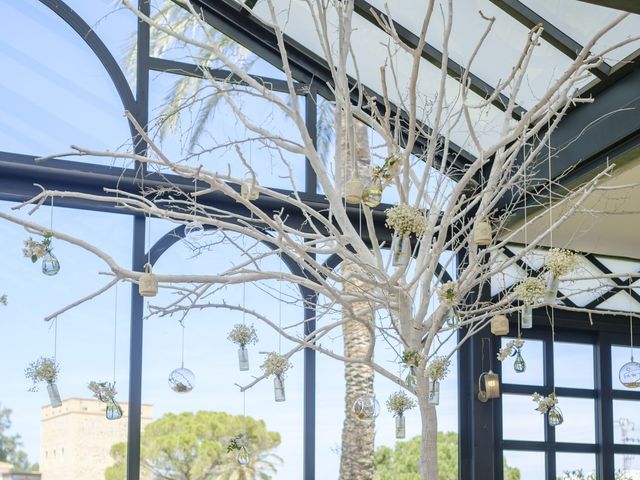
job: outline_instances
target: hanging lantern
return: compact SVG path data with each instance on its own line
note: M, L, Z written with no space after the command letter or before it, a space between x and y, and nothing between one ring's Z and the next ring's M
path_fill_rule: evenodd
M530 305L525 304L522 308L521 315L521 328L525 329L529 329L532 328L532 306Z
M362 181L360 177L354 176L347 181L345 189L345 199L347 204L357 205L362 201L363 195L364 186Z
M370 208L375 208L380 204L381 200L383 187L381 182L378 177L374 177L365 189L362 196L362 202Z
M490 399L494 399L500 396L499 376L491 370L487 371L489 372L485 372L480 375L478 383L479 387L478 398L481 402L485 402ZM484 381L484 389L483 386L483 379Z
M632 356L631 361L626 363L620 368L619 375L619 379L622 384L627 388L635 389L640 387L640 363L634 361Z
M407 234L403 236L395 236L393 240L392 249L392 265L395 267L400 267L408 265L410 259L412 255L410 238Z
M549 426L554 427L561 425L564 421L562 413L558 407L554 406L547 412L547 418Z
M174 392L181 393L188 393L194 389L195 385L195 374L190 370L186 368L182 367L174 370L170 373L168 380L169 385Z
M193 243L197 242L202 239L205 233L204 226L198 221L194 220L186 224L184 230L184 238L188 241Z
M274 398L276 402L282 402L286 401L284 378L280 375L274 375Z
M57 258L53 254L51 250L47 250L46 254L42 258L42 273L48 276L53 276L57 274L60 270L60 264Z
M246 200L251 201L258 200L259 196L259 192L258 190L259 184L256 178L248 179L244 180L241 184L241 197Z
M559 286L559 278L552 274L549 276L544 294L544 303L549 304L555 304L558 292Z
M490 224L486 221L480 221L475 224L473 235L473 241L476 245L481 246L487 246L491 243L492 237L492 233Z
M491 334L498 336L503 336L509 334L509 322L508 318L504 315L500 314L501 315L496 315L491 318L490 327L491 325Z
M406 436L406 420L403 414L400 414L395 416L395 438L398 439L404 439Z
M248 349L243 344L238 350L239 370L242 371L248 371L249 369L249 362Z
M54 383L47 383L47 391L50 401L50 403L53 408L57 408L62 406L62 402L57 385Z
M379 403L373 395L363 395L358 398L354 403L352 409L355 416L360 420L368 420L376 418L380 412L380 407Z
M525 372L526 368L526 363L524 359L521 354L521 350L520 349L516 349L516 354L513 367L516 373L521 373Z
M429 385L429 390L428 403L432 405L439 405L440 383L438 380L431 382Z
M110 399L106 407L105 415L108 420L117 420L123 417L123 413L122 409L120 406L114 399Z
M152 297L158 294L158 284L157 277L152 273L152 269L151 264L147 263L144 268L145 272L140 276L138 290L139 288L139 294L144 297Z

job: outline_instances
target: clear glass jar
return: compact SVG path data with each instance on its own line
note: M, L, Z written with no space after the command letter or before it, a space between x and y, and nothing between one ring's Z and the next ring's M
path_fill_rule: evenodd
M60 270L60 264L57 258L53 254L51 250L48 250L42 258L42 273L48 276L53 276L57 274Z
M276 402L283 402L286 400L284 380L280 375L274 375L274 396Z
M554 406L547 412L547 418L549 426L555 427L561 425L564 421L562 413L560 409Z
M529 329L532 328L532 313L533 307L530 305L525 304L522 308L521 321L521 328L525 329Z
M362 203L363 203L370 208L375 208L380 204L383 190L381 181L375 177L367 186L364 190L362 197Z
M559 286L559 278L554 275L550 274L549 278L548 278L546 287L544 295L544 303L549 304L555 304L558 292Z
M405 235L403 236L395 236L392 247L392 265L395 267L407 266L411 257L411 243L409 235Z
M62 402L57 385L54 383L47 383L47 391L50 401L51 407L56 408L62 406Z
M517 348L513 367L514 367L515 372L520 373L524 373L526 369L526 363L523 357L522 358L521 350Z
M417 379L416 370L414 366L409 366L409 372L406 377L405 381L408 387L416 389L417 385Z
M405 417L401 414L395 416L395 433L396 439L404 439L406 436L406 421Z
M115 399L111 399L107 404L106 408L105 415L108 420L117 420L123 417L123 413L122 409Z
M239 368L240 371L248 371L249 369L249 362L248 349L244 346L240 346L238 350L238 354Z
M440 383L440 382L436 380L430 383L429 386L428 400L429 404L434 405L439 405Z

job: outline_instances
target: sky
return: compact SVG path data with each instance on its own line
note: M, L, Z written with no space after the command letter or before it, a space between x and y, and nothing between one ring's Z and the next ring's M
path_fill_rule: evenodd
M0 362L3 380L0 384L0 402L13 410L13 431L21 434L31 461L38 460L40 407L46 403L46 392L30 393L23 372L28 363L55 350L62 369L59 386L63 398L91 395L85 385L91 380L108 380L113 376L114 359L119 398L127 399L130 286L119 285L117 299L113 290L60 316L56 323L42 321L45 316L107 283L106 266L86 251L55 241L54 252L61 262L61 272L54 277L47 277L21 253L22 243L29 235L22 228L2 221L0 225L0 249L3 253L0 274L0 292L9 295L9 306L0 308L1 335ZM122 116L122 105L101 66L73 31L36 0L21 2L0 0L0 66L13 74L0 77L0 150L37 155L66 151L71 143L102 149L116 149L128 142L128 128ZM229 330L244 319L236 312L210 310L188 314L185 332L185 365L196 373L196 389L182 396L169 390L166 376L181 363L181 329L175 318L151 318L145 321L143 381L143 402L153 404L155 419L167 412L215 410L241 414L246 400L246 414L265 420L269 429L282 433L282 443L277 452L284 459L276 479L299 478L302 465L302 355L293 356L293 368L286 380L287 402L274 403L271 381L262 382L242 395L235 384L247 383L257 372L264 351L285 351L292 346L269 329L256 323L260 342L250 350L251 372L238 372L236 347L226 339ZM344 391L342 365L327 357L317 356L317 392L316 461L318 478L337 478ZM129 216L55 208L43 207L32 216L34 221L77 236L105 250L123 265L131 265L131 220ZM122 65L135 21L129 13L114 10L112 1L87 2L75 0L69 2L96 30ZM161 257L154 270L160 273L187 273L221 271L239 259L238 252L226 244L197 256L182 242L178 242ZM244 303L285 324L299 322L303 316L299 306L280 303L278 285L266 285L224 289L216 297L234 305ZM536 413L529 397L504 396L505 438L540 440L544 418ZM593 415L593 401L567 399L562 401L566 422L558 432L559 441L594 441L594 421L583 421ZM592 373L581 367L593 353L569 344L558 349L557 385L585 387L593 385ZM438 419L440 431L457 431L456 366L442 385ZM384 400L397 388L388 381L376 377L376 395L383 408L376 425L376 445L394 445L394 420L384 407ZM519 377L505 364L504 382L541 384L542 346L532 341L525 348L528 370ZM246 151L267 185L287 188L279 163L259 149ZM539 453L505 452L508 464L521 468L523 480L542 479L543 464ZM167 74L151 74L151 112L159 113L174 77ZM247 133L224 110L210 125L217 138L240 138ZM591 470L595 464L594 455L558 454L558 470L581 467ZM248 113L287 130L287 121L263 106L246 103ZM151 244L176 225L152 219L147 234ZM625 416L640 423L633 402L615 402L614 418ZM163 150L179 156L184 139L179 132L162 140ZM392 369L395 359L392 350L380 342L376 350L377 360ZM419 418L416 411L407 414L407 439L419 433ZM231 153L222 151L217 159L206 158L216 169L225 170ZM324 346L338 352L343 348L339 334L322 341ZM627 360L628 348L614 348L614 368ZM160 305L172 299L168 292L163 292L151 302ZM301 183L304 171L296 166L293 177ZM9 212L14 205L0 201L0 211ZM257 67L275 76L275 71L259 63ZM274 259L266 267L281 268ZM284 286L282 295L296 294ZM106 163L110 160L93 158L93 162ZM26 218L26 210L13 213Z

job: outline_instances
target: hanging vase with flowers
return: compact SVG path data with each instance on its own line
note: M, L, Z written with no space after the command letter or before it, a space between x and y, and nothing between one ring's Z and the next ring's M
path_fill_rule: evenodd
M408 264L412 254L411 249L411 235L418 237L424 234L426 227L426 218L423 212L418 208L405 204L401 204L392 207L386 210L386 226L394 231L394 238L392 244L392 264L397 267L404 266Z
M446 356L435 356L429 363L426 370L427 376L429 380L429 385L428 402L433 405L439 405L440 383L446 376L449 372L451 364L450 358Z
M558 401L557 397L554 391L548 396L541 395L535 391L531 398L538 405L536 410L543 414L547 414L547 421L550 427L555 427L563 423L564 419L561 410L557 407Z
M106 381L102 382L91 381L88 385L88 389L92 392L95 398L106 404L105 411L105 415L108 420L116 420L122 418L123 412L121 407L115 399L117 392L115 386L115 382L111 383Z
M53 249L52 244L53 233L49 231L44 232L42 241L36 241L31 237L24 241L23 253L25 257L30 258L33 263L37 263L38 259L42 259L42 273L48 276L56 275L60 269L60 264L57 258L52 252Z
M558 291L560 278L572 272L576 267L578 256L573 252L565 249L555 248L551 248L547 254L545 264L548 274L546 286L544 294L544 303L550 305L555 304Z
M545 294L545 283L543 279L539 277L527 277L520 281L514 290L515 296L523 303L521 315L521 328L532 328L532 312L534 307L541 304L541 302Z
M240 324L236 324L227 337L231 342L235 343L239 346L238 353L239 367L240 371L249 371L249 359L247 345L255 345L258 341L257 331L253 325Z
M415 403L413 399L408 396L404 391L399 391L391 394L387 400L386 404L388 411L394 415L396 424L395 435L397 439L403 439L406 435L406 420L404 416L404 412L415 407Z
M55 408L63 406L56 382L59 374L59 366L53 358L47 357L41 357L33 362L31 362L25 371L25 377L33 382L28 391L36 392L40 383L46 383L51 406Z
M287 357L275 352L269 352L266 357L264 362L261 366L265 376L272 376L274 379L274 397L276 402L283 402L286 400L284 380L286 371L290 369L292 366Z

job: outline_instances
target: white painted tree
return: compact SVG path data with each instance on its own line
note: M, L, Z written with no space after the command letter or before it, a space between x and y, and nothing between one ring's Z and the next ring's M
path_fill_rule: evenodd
M204 275L170 274L156 276L161 286L175 288L181 295L169 305L154 305L157 315L186 315L191 308L244 308L205 300L210 293L221 286L271 280L304 286L327 301L317 307L318 320L336 308L346 312L342 320L323 323L307 336L298 336L269 317L254 311L247 311L298 345L286 354L287 358L307 347L340 361L365 365L415 395L422 422L421 479L438 479L436 448L436 408L428 402L430 384L426 371L436 355L452 356L455 351L440 352L436 334L466 326L465 341L487 325L493 315L519 312L522 299L509 292L494 304L471 294L527 257L595 191L612 170L613 165L554 201L568 208L511 258L499 261L501 250L525 230L527 223L515 226L510 222L515 205L497 211L498 201L510 192L524 192L527 182L533 181L550 136L574 103L591 101L578 97L578 88L611 49L592 53L599 39L623 20L623 14L595 34L563 72L549 72L548 89L518 121L512 115L521 92L526 88L527 70L538 50L543 27L537 25L522 40L521 54L511 71L486 100L472 93L468 74L487 37L493 34L495 19L478 14L477 21L487 25L459 82L450 79L447 72L450 35L453 23L453 1L425 1L417 45L404 44L390 22L379 20L388 37L387 56L378 63L382 98L371 98L359 82L358 65L374 61L367 52L352 49L354 1L304 0L296 8L305 10L305 20L333 74L329 83L340 128L336 128L337 156L334 169L316 150L298 102L289 100L299 95L286 53L284 34L289 19L278 2L263 0L276 35L289 91L285 98L248 74L213 41L211 30L189 2L183 4L195 17L200 31L192 36L173 30L169 24L145 17L126 0L124 5L154 28L215 58L243 82L243 86L206 77L208 89L215 91L253 138L215 143L202 150L213 154L230 148L248 176L232 176L226 168L213 168L198 157L186 159L170 158L141 125L134 125L150 146L147 156L73 146L71 152L55 156L98 156L145 164L150 172L165 171L198 184L197 194L181 193L178 185L169 185L174 201L158 200L160 191L150 187L135 193L107 189L102 196L47 189L18 208L41 206L51 198L72 197L118 205L133 212L184 224L195 222L276 245L271 255L287 254L308 274L303 278L286 271L266 271L257 267L255 251L234 243L247 259L227 269ZM417 351L416 386L408 385L403 378L373 359L374 342L363 356L349 357L321 346L321 339L341 331L344 323L357 318L363 303L381 314L376 322L362 322L374 337L399 346L398 354ZM394 254L388 257L382 251L390 246L377 238L372 208L361 202L361 227L352 223L344 195L362 197L364 187L377 178L409 216L394 224ZM102 293L120 279L137 283L143 274L118 264L107 252L61 231L52 231L52 237L89 251L102 259L115 279L104 288L60 310L57 315ZM301 200L289 156L307 157L328 203L330 211L319 211ZM259 144L264 152L270 152L291 181L292 194L286 195L262 185L256 159L247 158L247 143ZM235 94L239 90L259 99L287 118L296 130L288 136L252 119ZM443 63L436 76L426 77L421 56L426 36L441 14ZM376 170L346 169L357 149L356 121L368 125ZM259 209L246 190L277 201L304 216L305 227L292 225L283 214ZM194 199L213 192L227 197L245 208L247 215L231 214L222 208L200 204L194 209ZM510 100L488 137L483 130L483 119L500 94L508 91ZM449 146L453 135L467 139L477 158L463 165ZM440 266L451 269L460 253L465 259L457 268L457 282L439 291ZM317 257L334 253L358 269L330 270ZM28 231L43 234L50 228L1 211L0 218L25 226ZM391 263L405 245L400 236L412 235L411 261ZM479 246L473 238L489 222L492 233L487 245ZM459 316L455 326L447 325L448 311L453 307ZM565 279L603 279L574 272ZM395 103L404 114L394 114L390 103ZM527 220L533 221L547 213L539 211ZM265 377L260 377L241 388L250 388ZM366 231L371 242L364 242L362 232ZM572 309L559 303L555 308Z

